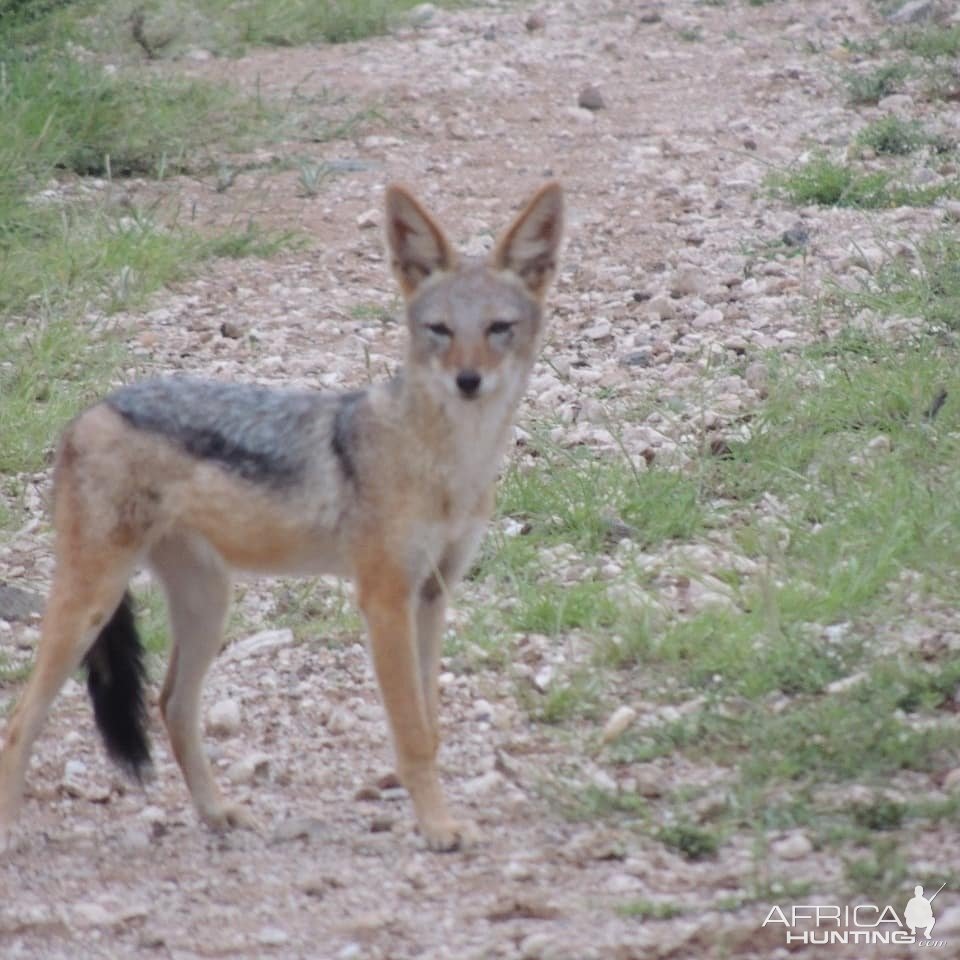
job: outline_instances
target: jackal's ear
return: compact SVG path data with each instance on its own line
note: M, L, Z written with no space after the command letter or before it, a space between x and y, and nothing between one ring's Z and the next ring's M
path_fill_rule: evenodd
M393 272L405 296L410 297L425 278L437 271L452 270L456 263L456 256L441 228L405 188L398 185L392 185L387 188L386 199L386 236Z
M538 298L543 296L556 270L557 257L563 230L563 192L558 182L550 182L541 188L497 243L492 255L492 263L495 268L511 271L521 278L532 294Z

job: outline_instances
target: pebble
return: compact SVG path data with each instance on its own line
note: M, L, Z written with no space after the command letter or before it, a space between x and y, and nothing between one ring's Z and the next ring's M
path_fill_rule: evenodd
M578 98L578 106L586 110L593 111L598 111L604 109L606 105L604 98L598 87L589 85L581 89Z
M546 18L540 11L534 11L525 19L525 27L527 31L532 32L543 30L546 26Z
M278 927L271 926L267 926L262 928L258 931L257 938L258 943L264 946L282 946L286 944L290 941L290 936L283 930Z
M207 729L213 736L230 737L238 733L241 727L242 719L240 703L234 699L225 699L217 702L209 709L207 716Z
M359 215L356 219L357 227L361 229L370 229L379 227L382 223L380 208L370 208Z
M222 661L234 661L265 654L294 643L294 634L290 628L264 630L237 642L228 647L221 656Z
M673 317L676 313L676 307L673 301L665 295L661 294L650 298L647 304L647 309L661 320Z
M635 709L627 705L622 705L615 710L604 726L601 737L601 742L605 744L609 743L621 736L636 719L637 713Z
M589 339L595 341L599 341L609 338L612 334L612 325L609 320L603 319L598 321L584 331L584 335Z
M269 755L257 753L246 756L234 762L227 768L226 775L231 782L238 785L248 784L266 779L269 772L270 760Z
M707 284L702 268L690 265L679 268L672 276L670 284L670 294L677 298L693 295L699 295L706 290Z
M771 850L778 857L784 860L799 860L813 852L813 844L804 833L797 831L771 843Z

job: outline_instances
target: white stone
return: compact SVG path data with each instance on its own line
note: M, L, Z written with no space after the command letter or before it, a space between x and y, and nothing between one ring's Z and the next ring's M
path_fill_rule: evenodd
M603 743L611 742L623 734L636 718L637 714L635 709L627 705L621 705L611 714L604 727L601 737Z
M207 728L210 733L216 736L234 736L240 729L242 720L240 703L234 699L225 699L217 702L209 709L207 717Z

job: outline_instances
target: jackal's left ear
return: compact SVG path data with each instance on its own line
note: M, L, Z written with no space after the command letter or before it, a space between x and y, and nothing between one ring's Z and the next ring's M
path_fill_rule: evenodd
M437 271L449 271L456 265L456 256L441 228L405 188L395 184L387 187L386 200L386 234L393 272L405 296L410 297L426 277Z
M550 182L540 189L499 241L492 254L492 264L499 269L510 270L520 277L533 295L539 298L543 296L556 270L557 258L563 230L563 192L558 182Z

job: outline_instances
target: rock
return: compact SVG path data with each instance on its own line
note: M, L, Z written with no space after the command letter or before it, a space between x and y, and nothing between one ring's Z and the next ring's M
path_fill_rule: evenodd
M943 782L943 788L948 791L960 791L960 766L949 771L945 776Z
M804 223L799 221L781 234L781 240L786 246L797 247L803 247L809 242L809 232Z
M231 764L226 771L227 778L233 783L238 785L247 784L266 779L269 772L270 758L267 754L258 753L249 755Z
M785 860L799 860L809 855L813 850L813 845L804 833L797 831L771 843L771 851L778 857Z
M279 844L299 839L304 839L308 840L322 836L327 832L327 824L319 818L307 816L308 817L292 817L282 821L274 830L269 842Z
M472 718L479 722L489 722L493 720L494 712L493 706L486 699L478 699L473 703L472 710Z
M240 703L234 699L225 699L219 701L212 706L207 715L207 729L214 736L230 737L239 732L242 720Z
M547 664L542 667L533 674L532 681L535 688L541 693L546 693L550 687L554 676L554 671L551 665Z
M141 919L149 915L149 910L145 907L137 905L121 908L113 906L109 907L94 901L80 901L73 904L69 909L71 920L77 927L90 927L115 926L133 920Z
M960 200L947 200L944 204L944 214L947 219L955 222L960 221ZM2 616L2 607L0 607L0 616Z
M535 872L530 864L526 862L513 860L507 863L503 870L503 876L510 880L524 882L532 880L535 876Z
M540 11L534 11L525 19L525 27L528 32L533 32L543 30L546 25L546 18Z
M288 943L290 939L289 935L283 930L278 927L271 926L267 926L260 929L257 934L257 942L264 946L282 946Z
M0 620L26 622L42 611L43 607L43 600L40 595L9 584L0 583Z
M886 17L889 23L901 25L917 23L930 19L934 14L936 5L934 0L910 0Z
M357 227L361 229L372 229L380 226L381 220L381 214L379 208L370 208L359 215L356 219Z
M693 265L688 265L680 268L672 275L670 286L670 292L673 297L680 298L685 296L702 294L706 288L706 281L701 268Z
M244 334L244 329L240 324L226 319L221 325L220 330L222 336L229 339L240 339Z
M748 365L744 373L744 378L749 386L758 392L765 393L769 384L769 370L766 364L759 362L755 362Z
M520 943L519 948L521 957L525 960L566 960L571 956L564 945L555 935L546 932L539 931L528 934Z
M599 319L596 323L584 330L584 334L589 340L598 341L609 338L612 334L612 325L610 321L606 319Z
M331 734L338 735L345 733L355 727L357 720L356 716L348 709L343 706L337 706L331 712L326 724L326 728Z
M501 789L505 782L502 774L495 770L491 770L479 776L467 781L461 786L464 793L470 796L481 796L491 794Z
M674 316L676 312L676 307L669 297L662 295L658 295L653 297L648 301L647 306L650 311L660 319L667 319Z
M723 312L716 308L711 308L704 311L695 318L692 324L694 328L699 330L712 329L716 328L723 322L724 318Z
M868 456L875 457L882 456L892 451L892 442L889 436L881 434L871 439L866 445L865 452Z
M589 111L597 111L605 109L606 105L605 101L600 91L596 86L588 85L581 90L578 97L578 106Z
M240 660L270 652L294 642L293 630L287 628L262 631L229 646L222 656L222 660L229 661Z
M635 709L627 705L622 705L616 709L606 722L601 735L601 742L605 744L613 741L626 731L636 718L637 714Z
M882 111L887 113L904 114L908 113L914 109L914 100L909 94L895 93L882 98L878 102L878 108Z
M432 3L421 3L411 9L407 16L408 23L414 27L423 27L435 19L438 11L437 7Z

